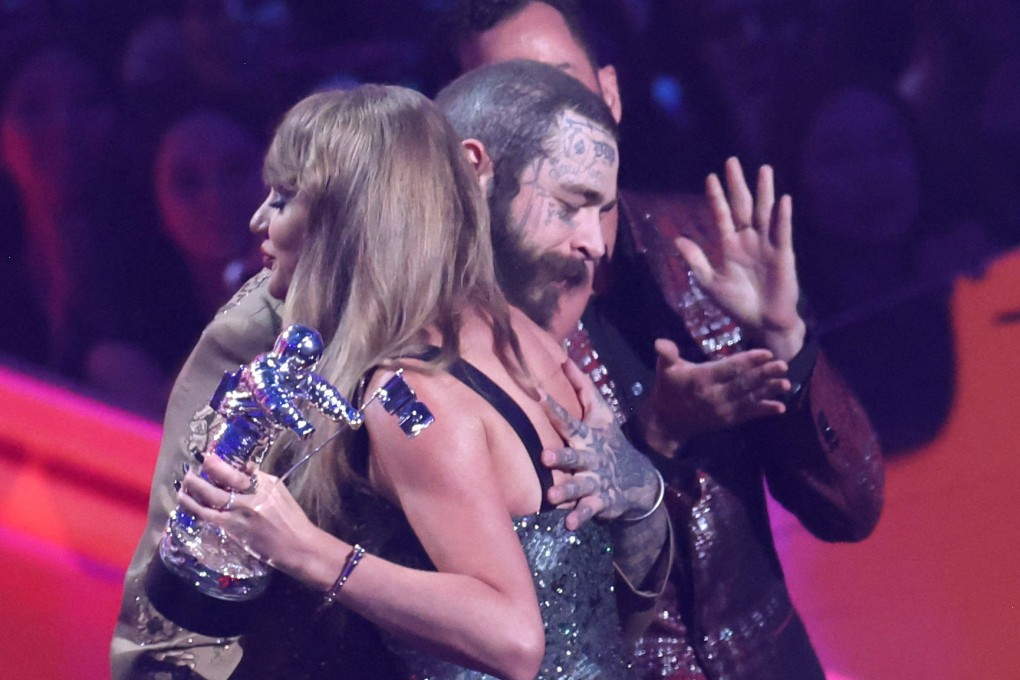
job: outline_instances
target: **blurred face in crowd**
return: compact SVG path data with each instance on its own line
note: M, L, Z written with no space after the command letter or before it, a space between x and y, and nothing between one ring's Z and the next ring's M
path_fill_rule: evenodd
M190 260L220 262L239 257L254 250L255 244L245 226L252 205L258 205L263 189L260 172L260 144L251 133L228 117L212 111L199 111L186 117L169 129L160 143L155 163L156 194L164 227L168 234Z
M838 93L822 105L808 131L801 161L801 201L809 215L811 223L829 237L865 243L891 243L903 238L914 225L918 215L920 192L917 162L905 120L896 108L878 93L860 88L849 88Z
M752 120L759 116L771 115L775 106L782 104L785 85L799 81L799 74L810 65L810 53L813 43L812 31L814 26L808 0L698 0L699 33L697 50L699 59L727 104L738 119ZM760 135L763 131L751 129L747 134Z
M69 51L53 47L30 58L14 76L0 110L0 151L4 165L10 172L28 202L58 207L82 199L110 154L117 113L112 102L100 85L98 73Z
M183 41L194 74L208 85L232 89L241 84L259 85L266 76L269 65L277 61L290 44L291 28L291 11L287 3L281 0L246 0L242 2L227 0L182 0L180 21Z
M545 154L527 164L521 173L520 190L509 204L509 232L520 237L519 253L497 253L500 258L519 259L506 269L520 276L520 280L507 283L519 293L510 297L533 319L559 338L565 338L573 329L588 299L595 265L607 252L603 232L606 215L615 206L618 165L617 145L611 133L584 117L567 110L560 115L550 132Z
M765 88L769 85L755 80L762 76L782 76L782 68L790 66L802 51L810 29L809 6L805 0L702 0L701 5L701 56L716 76L747 91L753 87Z
M308 228L309 211L302 194L289 192L281 188L272 188L265 200L252 216L250 224L251 231L263 240L260 249L265 267L272 271L266 288L271 296L281 300L285 298L298 263Z
M557 67L581 82L590 90L603 97L603 91L598 72L593 66L584 50L574 39L561 15L552 7L541 2L532 2L517 13L460 47L459 53L462 71L466 71L485 64L502 62L519 58L542 62Z

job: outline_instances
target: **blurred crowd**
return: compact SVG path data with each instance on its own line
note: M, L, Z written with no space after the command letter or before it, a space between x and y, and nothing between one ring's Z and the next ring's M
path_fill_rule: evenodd
M960 275L979 275L985 263L1020 240L1020 2L1005 0L582 0L600 62L616 64L623 96L621 185L649 192L700 193L706 173L720 170L726 156L738 155L746 168L767 162L775 167L780 190L792 193L799 274L823 346L859 393L889 451L907 450L933 437L952 403L954 359L948 305L949 286ZM275 120L290 104L316 88L370 81L403 84L432 94L457 73L445 13L456 0L149 0L0 0L0 242L0 354L13 366L43 373L149 417L161 414L172 378L209 317L261 263L247 221L262 199L261 154Z

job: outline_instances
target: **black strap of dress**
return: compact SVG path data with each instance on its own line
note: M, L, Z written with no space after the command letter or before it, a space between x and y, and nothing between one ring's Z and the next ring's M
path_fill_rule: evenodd
M449 368L449 373L486 400L508 423L518 436L528 452L540 484L542 501L540 511L544 512L555 508L547 499L547 491L552 485L552 471L542 463L540 458L543 448L540 438L533 424L517 403L500 387L487 376L467 361L458 357ZM438 356L440 351L439 347L431 347L416 357L424 361L431 360Z

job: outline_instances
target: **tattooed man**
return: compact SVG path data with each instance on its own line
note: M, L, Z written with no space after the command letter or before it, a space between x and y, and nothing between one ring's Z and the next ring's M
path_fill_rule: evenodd
M508 299L562 341L575 326L591 294L595 264L606 254L605 217L615 207L618 158L615 121L605 103L567 75L538 62L519 60L483 67L460 77L438 94L436 101L460 134L488 195L498 279ZM572 529L596 514L612 523L617 567L626 584L620 591L628 612L651 607L664 582L670 555L663 512L640 518L627 510L636 501L661 494L664 485L647 458L626 441L612 413L580 371L572 369L589 416L583 422L569 419L554 401L548 404L550 416L571 445L555 463L570 469L582 461L599 468L599 473L550 488L550 501L557 503L577 499L579 483L597 484L599 489L587 489L588 502L580 503L566 521Z
M816 537L833 542L865 539L875 527L882 504L883 472L880 450L864 411L826 360L801 310L792 247L792 209L789 197L775 197L771 168L762 168L753 195L735 158L726 162L725 186L714 174L708 178L705 197L690 194L652 195L623 192L601 220L604 248L590 305L584 288L561 280L559 305L547 325L559 337L568 337L570 352L606 396L630 441L652 456L669 485L666 497L676 537L670 584L655 613L654 623L636 645L635 662L649 678L679 680L783 678L820 679L825 676L787 591L769 523L764 487ZM460 0L452 21L451 44L464 71L514 59L533 59L556 67L602 99L618 123L624 112L614 66L598 62L583 27L588 4L567 0ZM578 435L565 450L546 453L547 463L569 465L579 473L564 497L579 499L578 519L609 514L629 483L616 473L616 459ZM514 115L515 97L473 95L469 106L452 112L463 136L476 136ZM518 193L514 182L505 182L490 194L494 216ZM607 433L588 422L587 435ZM623 162L648 162L635 154Z

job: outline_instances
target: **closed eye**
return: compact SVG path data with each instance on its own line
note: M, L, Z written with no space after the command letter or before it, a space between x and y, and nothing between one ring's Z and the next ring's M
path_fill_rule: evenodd
M280 211L284 209L291 199L289 193L277 188L273 188L271 191L271 199L268 204L273 209Z
M580 210L582 206L576 206L565 201L560 200L560 216L565 219L574 217Z

